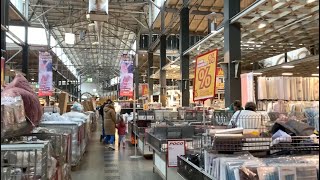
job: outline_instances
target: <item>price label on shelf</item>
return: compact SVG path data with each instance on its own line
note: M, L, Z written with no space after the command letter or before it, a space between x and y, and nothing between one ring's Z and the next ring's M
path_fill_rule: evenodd
M196 62L195 70L194 89L194 101L199 101L209 99L214 97L215 95L216 82L217 72L217 64L218 50L214 50L205 54L198 56Z

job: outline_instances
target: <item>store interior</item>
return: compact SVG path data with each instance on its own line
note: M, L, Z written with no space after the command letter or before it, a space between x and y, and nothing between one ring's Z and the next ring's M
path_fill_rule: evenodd
M97 0L1 0L1 179L46 180L83 180L87 179L108 180L258 180L319 180L319 1L314 0Z

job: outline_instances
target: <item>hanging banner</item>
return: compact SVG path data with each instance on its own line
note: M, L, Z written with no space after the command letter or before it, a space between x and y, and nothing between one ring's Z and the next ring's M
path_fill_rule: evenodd
M168 167L177 167L177 157L181 155L185 155L186 148L185 147L185 141L181 140L169 140L167 141L168 153L168 163L167 161Z
M224 91L224 73L222 69L223 68L218 67L217 69L217 73L215 74L217 74L216 79L216 92L219 91Z
M203 101L212 98L214 98L215 94L216 80L217 68L217 64L218 50L214 50L205 54L198 56L196 60L195 72L194 85L194 101L198 101L202 100Z
M51 96L53 92L53 87L52 80L53 82L52 73L52 56L47 52L39 52L39 72L38 77L39 89L38 96L40 97L47 96Z
M142 97L148 97L149 95L149 87L147 83L142 83L144 84L139 84L139 96Z
M133 57L130 55L122 55L120 62L120 96L133 97L133 72L134 68L133 63Z
M1 86L5 85L4 84L5 74L5 58L1 57Z

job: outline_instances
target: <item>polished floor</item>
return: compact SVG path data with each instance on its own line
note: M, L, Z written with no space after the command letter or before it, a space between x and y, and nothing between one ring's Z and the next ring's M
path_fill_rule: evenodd
M160 180L161 178L157 174L153 173L153 169L152 160L148 160L143 157L139 159L131 159L130 156L134 155L134 147L127 144L126 149L116 147L116 151L111 151L107 149L99 142L100 132L98 131L93 134L88 149L79 166L72 173L72 180ZM116 141L117 143L117 136Z

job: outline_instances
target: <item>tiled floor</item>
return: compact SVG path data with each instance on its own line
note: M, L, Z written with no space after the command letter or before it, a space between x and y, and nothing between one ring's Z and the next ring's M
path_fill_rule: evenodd
M139 159L134 160L129 157L134 154L134 147L127 145L126 149L118 149L117 147L115 151L110 151L107 149L99 142L100 133L99 131L94 134L88 147L88 151L83 158L77 170L72 172L72 179L75 180L144 180L159 180L161 179L157 174L153 173L152 166L152 160L147 160L143 157Z

